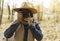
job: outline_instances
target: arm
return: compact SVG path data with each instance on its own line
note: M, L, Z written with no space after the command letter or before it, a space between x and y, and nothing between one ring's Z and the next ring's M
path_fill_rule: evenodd
M37 23L36 25L36 32L38 37L38 41L42 40L43 37L42 30L41 30L39 25Z
M8 38L12 37L18 26L19 25L17 21L14 21L16 22L13 22L13 24L9 26L9 29L8 27L4 33L4 35L7 39Z
M35 37L37 41L41 41L43 37L42 31L41 30L38 24L34 22L34 23L31 24L30 29L34 37L34 39Z

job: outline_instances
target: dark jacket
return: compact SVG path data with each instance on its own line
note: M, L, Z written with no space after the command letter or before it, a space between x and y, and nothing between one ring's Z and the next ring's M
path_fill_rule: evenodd
M33 23L29 26L33 36L37 41L41 41L43 37L42 31L41 30L38 24L39 23L33 22L31 22ZM16 21L7 29L6 30L4 33L4 36L7 38L11 38L19 25L17 21ZM25 25L26 25L26 24L25 23Z

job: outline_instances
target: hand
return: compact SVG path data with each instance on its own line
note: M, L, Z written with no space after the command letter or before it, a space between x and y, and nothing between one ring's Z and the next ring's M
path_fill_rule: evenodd
M32 21L30 17L28 18L23 19L26 21L28 21L26 22L30 25L32 22Z

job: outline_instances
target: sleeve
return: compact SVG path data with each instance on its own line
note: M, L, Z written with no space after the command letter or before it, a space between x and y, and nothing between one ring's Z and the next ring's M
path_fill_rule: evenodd
M41 41L43 37L43 35L39 25L37 23L33 23L32 25L31 23L30 29L34 37L37 41Z
M15 23L14 21L12 25L11 25L5 30L4 35L7 39L8 38L12 37L19 24L18 23L16 20Z
M36 37L38 41L42 40L43 36L42 31L40 28L39 24L34 25L36 26L35 30L36 28Z

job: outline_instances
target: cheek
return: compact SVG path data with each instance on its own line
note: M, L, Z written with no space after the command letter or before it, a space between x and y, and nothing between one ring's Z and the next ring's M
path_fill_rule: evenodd
M17 18L18 16L18 19L22 19L22 14L18 14Z
M20 15L17 16L18 21L19 23L22 19L22 16Z

